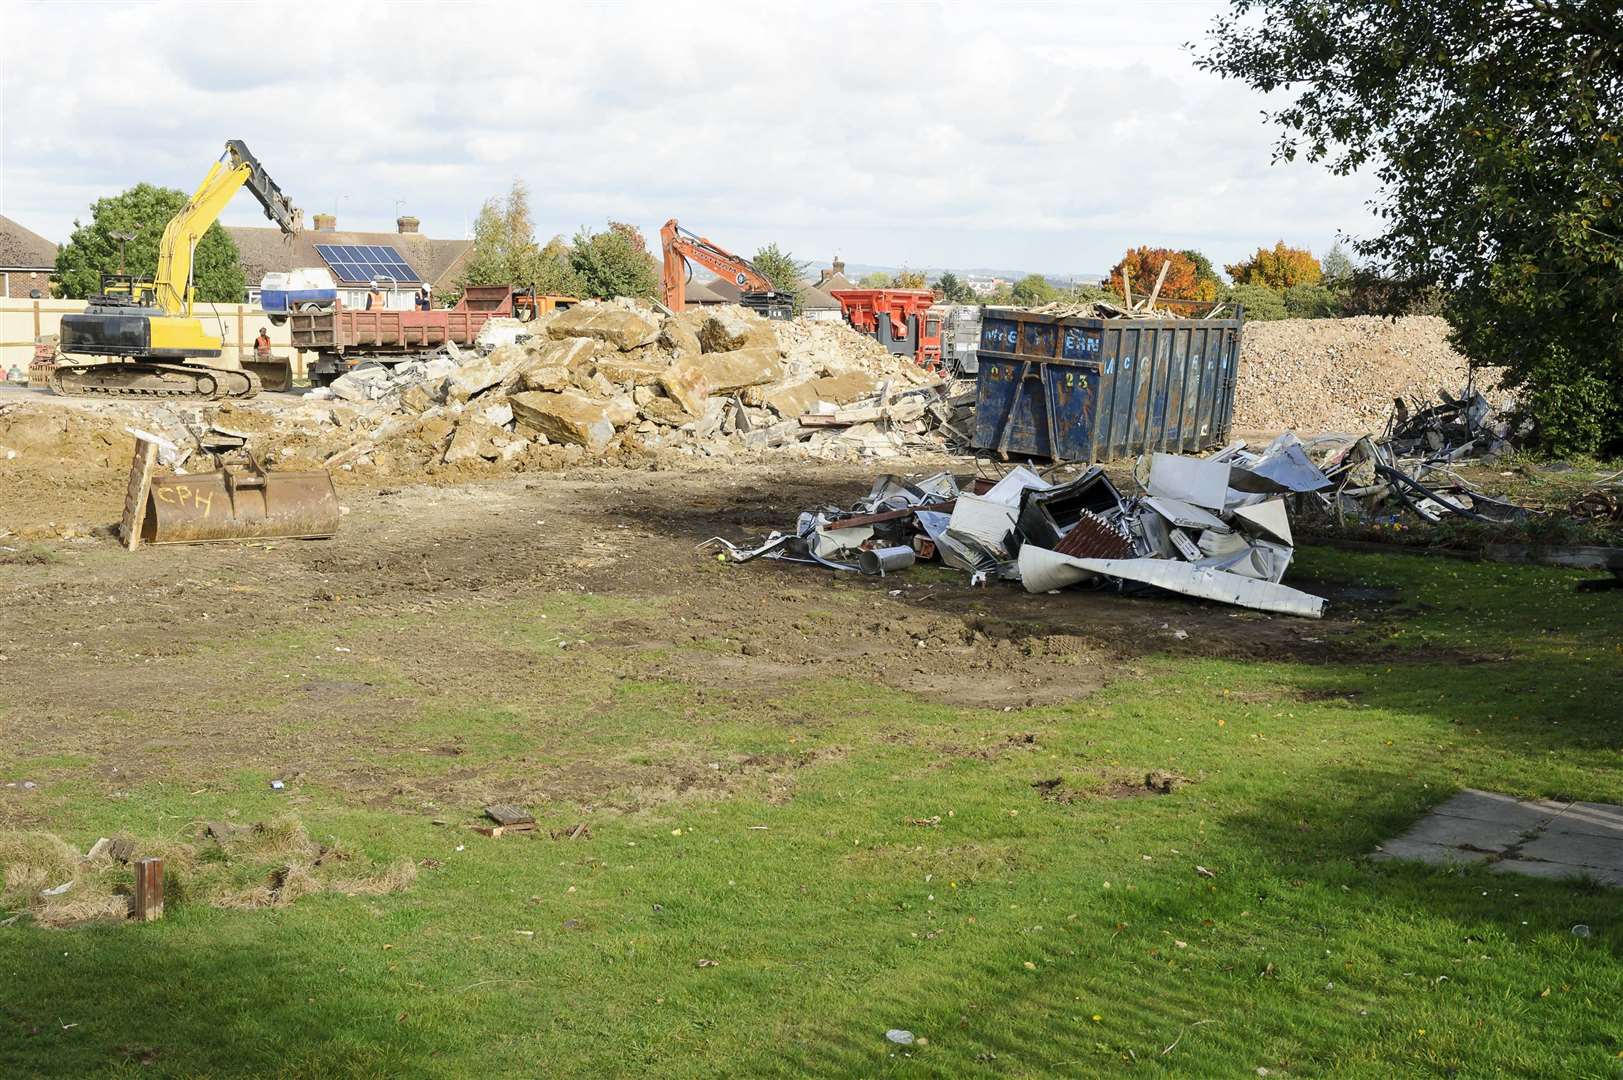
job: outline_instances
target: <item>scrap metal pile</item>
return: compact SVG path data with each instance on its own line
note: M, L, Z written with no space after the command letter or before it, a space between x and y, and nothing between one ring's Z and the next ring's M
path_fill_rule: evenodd
M1522 519L1537 511L1487 495L1463 479L1451 467L1458 462L1499 453L1508 447L1509 425L1499 418L1481 393L1469 388L1458 398L1440 390L1438 403L1394 401L1394 411L1381 437L1325 436L1312 441L1311 448L1332 486L1318 498L1340 524L1352 520L1393 520L1407 510L1434 524L1451 515L1478 522L1503 523Z
M1324 600L1281 584L1294 550L1285 497L1330 488L1331 480L1309 461L1300 442L1288 432L1259 454L1236 445L1206 459L1156 453L1151 456L1147 479L1138 493L1126 497L1097 466L1068 482L1053 484L1020 465L995 482L975 481L966 490L947 472L916 481L881 475L869 495L849 509L827 507L802 513L793 533L775 533L750 550L715 537L700 548L721 548L733 563L768 557L817 564L843 571L885 575L930 558L969 574L973 585L993 578L1020 582L1029 593L1044 593L1075 585L1129 589L1151 587L1271 612L1320 617Z

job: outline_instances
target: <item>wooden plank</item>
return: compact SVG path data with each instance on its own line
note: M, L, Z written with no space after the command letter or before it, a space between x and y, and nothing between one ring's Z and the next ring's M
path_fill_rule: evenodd
M147 857L135 860L134 865L135 883L132 916L139 921L154 921L162 919L164 914L164 868L162 858Z
M947 501L931 503L888 511L837 519L829 523L829 527L837 529L860 527L904 519L920 511L930 512L951 513L956 505L956 499Z
M137 438L127 489L125 504L120 526L121 541L126 549L133 551L138 547L144 522L149 494L158 451L158 444L145 439Z

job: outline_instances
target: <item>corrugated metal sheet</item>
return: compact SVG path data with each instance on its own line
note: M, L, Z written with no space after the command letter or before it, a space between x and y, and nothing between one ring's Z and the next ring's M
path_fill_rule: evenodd
M988 309L982 320L977 387L975 446L985 449L1070 461L1104 461L1153 451L1194 452L1224 445L1231 429L1242 319L1201 320L1089 319L1040 314L1013 309Z

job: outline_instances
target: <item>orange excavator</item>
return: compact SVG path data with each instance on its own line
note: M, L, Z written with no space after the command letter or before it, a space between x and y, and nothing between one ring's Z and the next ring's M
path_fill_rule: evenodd
M777 290L771 281L749 261L680 226L674 217L661 228L663 255L663 303L673 312L680 312L686 309L686 286L691 277L690 261L696 262L737 286L741 293L740 304L768 318L787 319L792 315L793 297Z

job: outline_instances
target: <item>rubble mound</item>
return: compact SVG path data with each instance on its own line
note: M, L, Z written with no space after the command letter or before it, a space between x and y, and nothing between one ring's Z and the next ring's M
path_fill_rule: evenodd
M365 438L334 450L323 465L363 464L401 448L439 464L510 461L548 447L576 448L571 457L671 451L723 456L738 451L802 445L810 452L900 453L907 437L926 432L925 407L934 400L901 400L911 394L934 395L940 380L842 324L773 322L738 305L664 315L634 300L583 303L531 325L529 335L481 354L452 354L386 368L378 365L350 372L311 398L336 398L368 409L382 420Z
M1372 315L1339 319L1299 319L1245 323L1235 398L1234 426L1237 431L1378 432L1384 424L1396 397L1432 399L1440 388L1456 393L1468 382L1468 362L1448 343L1449 324L1436 316L1414 316L1392 319ZM1491 372L1477 372L1477 384L1494 401L1497 380Z

